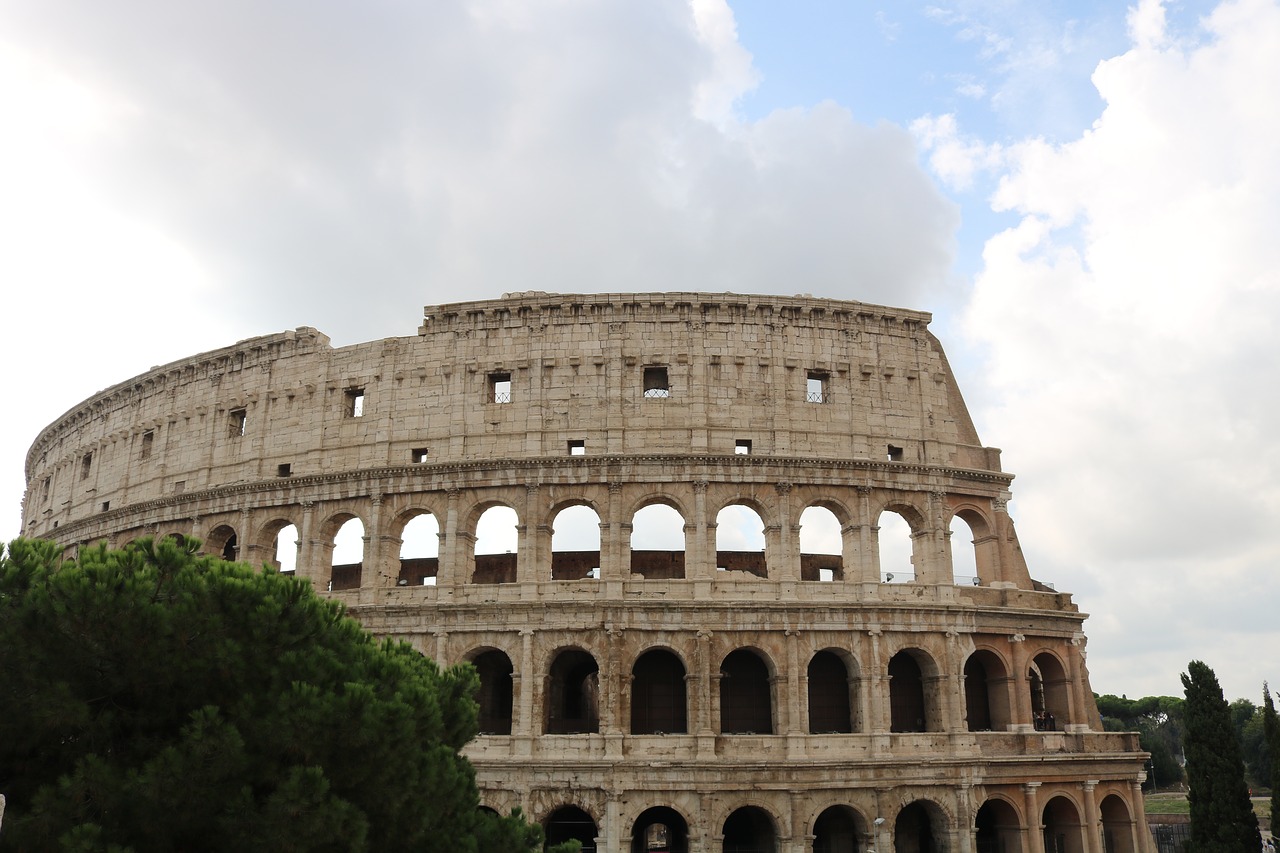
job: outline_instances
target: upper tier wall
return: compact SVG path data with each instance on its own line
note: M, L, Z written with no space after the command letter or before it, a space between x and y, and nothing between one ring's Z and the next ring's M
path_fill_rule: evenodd
M494 300L427 307L417 337L391 338L334 349L326 336L311 327L253 339L157 368L102 392L70 410L40 434L27 456L24 532L33 536L96 512L190 491L275 478L421 463L447 464L566 455L733 454L737 452L808 460L891 459L913 465L1000 472L998 451L982 447L926 313L827 299L669 293L589 296L517 294Z

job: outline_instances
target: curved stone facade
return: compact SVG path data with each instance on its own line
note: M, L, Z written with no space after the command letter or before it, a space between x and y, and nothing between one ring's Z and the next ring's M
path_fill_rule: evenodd
M1067 595L1031 579L1006 510L1010 481L994 448L982 447L927 314L845 301L683 293L575 296L532 293L428 308L417 335L336 348L310 327L253 339L154 369L78 404L40 434L27 456L24 533L74 545L173 534L199 537L210 551L255 563L276 562L281 531L298 531L295 568L379 635L401 638L441 662L474 661L481 674L481 736L468 747L487 806L504 811L518 804L556 837L580 837L604 851L888 851L919 853L1148 853L1139 786L1144 758L1134 735L1102 732L1087 677L1081 614ZM887 512L910 525L910 566L881 567L878 529ZM640 511L658 504L674 511L683 548L639 541ZM476 553L480 519L494 506L515 511L508 549ZM556 521L571 507L587 507L599 540L556 547ZM438 526L438 550L424 556L402 554L407 524L429 514ZM335 565L334 538L354 518L364 530L361 558ZM807 547L800 536L812 507L832 521L834 548ZM734 547L725 509L754 520L764 547ZM976 575L956 576L952 549L972 549ZM963 519L974 541L952 541L952 520Z

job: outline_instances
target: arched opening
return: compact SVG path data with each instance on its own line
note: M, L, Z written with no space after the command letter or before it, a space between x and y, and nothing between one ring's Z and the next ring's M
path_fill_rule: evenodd
M1100 813L1103 829L1104 853L1134 853L1134 840L1133 821L1129 808L1123 799L1114 793L1105 797L1100 805Z
M720 510L716 520L716 563L718 571L732 571L743 572L764 578L768 576L765 552L764 522L755 510L742 504L731 504Z
M341 524L333 538L330 586L331 591L358 589L361 583L365 528L362 521L357 517L350 517Z
M915 801L905 806L898 814L895 821L894 836L894 853L946 853L946 832L945 817L937 805L926 801Z
M633 825L630 853L688 853L688 830L686 821L678 812L668 807L659 806L650 808L641 813Z
M1017 813L1009 803L998 799L991 799L984 803L975 816L976 853L1022 853L1022 831Z
M631 692L631 734L654 734L687 733L686 669L676 654L664 649L652 649L641 655L633 665Z
M860 817L856 811L849 806L840 805L827 808L819 816L814 825L813 853L861 853L863 846L861 842L865 832L861 825Z
M471 662L477 671L480 682L477 698L478 708L478 729L480 735L510 735L512 730L513 710L513 666L508 656L501 651L491 649L476 656Z
M777 853L777 833L772 819L763 809L750 806L737 809L726 819L723 828L723 853Z
M1045 853L1084 853L1083 834L1084 829L1076 806L1067 797L1055 796L1044 807L1042 821Z
M204 548L205 553L214 554L223 560L233 562L237 560L239 551L238 538L233 528L228 525L220 525L211 531L205 543Z
M598 707L599 693L597 661L587 652L577 648L560 651L550 667L546 700L546 734L567 734L598 733L599 725Z
M987 650L979 650L969 657L964 666L964 681L967 727L968 731L1005 731L1011 722L1008 697L1008 678L1004 665L998 656Z
M519 543L518 516L514 509L499 505L487 508L477 521L475 532L475 566L472 583L514 583L517 578L517 556Z
M1069 722L1069 680L1062 665L1054 655L1045 652L1036 656L1029 667L1028 678L1034 727L1042 731L1058 731Z
M552 812L548 817L544 825L546 842L543 849L572 840L580 841L582 853L595 853L598 830L596 823L586 811L575 806L564 806Z
M600 518L594 509L585 505L573 505L558 512L553 520L552 547L552 579L560 580L598 579L600 572L600 551L601 547Z
M274 540L273 549L277 566L282 574L292 574L296 572L299 544L299 534L297 526L290 523L282 527L277 533Z
M810 734L850 733L856 731L852 710L857 704L853 701L854 687L846 663L836 651L824 650L813 655L808 665L808 686L809 730Z
M768 665L754 650L738 649L727 655L721 664L719 681L721 734L773 734L772 693Z
M968 521L960 515L954 515L949 526L949 538L952 567L953 584L964 586L978 585L980 583L976 552L977 538Z
M685 577L685 541L684 520L680 513L672 507L664 504L650 504L637 511L632 520L630 572L646 579L680 579Z
M801 579L805 581L838 581L844 579L843 560L843 542L841 525L835 513L824 506L808 506L799 517L800 528L799 539L801 558Z
M402 530L399 564L398 584L404 586L436 585L438 575L439 523L432 513L421 513L411 518Z
M880 576L882 581L888 583L904 583L914 581L916 574L914 548L915 541L910 524L904 516L893 510L885 510L879 517L877 533L877 550L879 557Z
M920 650L903 650L894 655L889 662L891 727L890 732L921 732L938 730L939 713L936 686L933 680L927 677L936 674L931 659ZM922 669L922 664L929 670Z

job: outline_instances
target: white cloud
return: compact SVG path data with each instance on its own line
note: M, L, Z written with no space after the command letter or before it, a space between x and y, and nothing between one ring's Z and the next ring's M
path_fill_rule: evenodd
M920 306L947 286L958 214L918 165L911 136L896 127L860 125L834 103L744 121L735 103L759 78L724 0L661 0L643 3L566 2L318 5L301 15L270 2L65 1L3 7L0 23L0 81L7 131L0 139L0 220L19 247L0 252L0 278L24 292L6 306L24 317L49 317L11 332L2 346L9 365L39 352L42 377L22 412L5 423L7 501L22 490L14 470L41 426L86 395L156 364L257 334L312 324L341 344L413 332L424 304L524 290L572 291L688 289L821 295Z
M1034 573L1079 593L1083 608L1111 614L1089 624L1095 650L1094 688L1134 693L1177 691L1176 675L1188 660L1233 649L1280 647L1273 605L1280 600L1276 511L1280 504L1280 444L1272 427L1280 415L1274 388L1280 386L1280 241L1280 170L1273 149L1280 117L1280 7L1267 0L1224 2L1208 19L1199 44L1164 39L1159 4L1143 3L1133 15L1133 49L1100 65L1093 78L1107 106L1090 131L1063 145L1032 141L1011 146L994 206L1020 215L1020 224L988 241L966 326L991 355L986 380L1004 402L979 416L1004 436L1005 462L1019 474L1015 511ZM1255 695L1274 659L1257 655L1232 663L1228 695ZM1136 636L1160 638L1140 653L1152 674L1137 685L1127 651Z

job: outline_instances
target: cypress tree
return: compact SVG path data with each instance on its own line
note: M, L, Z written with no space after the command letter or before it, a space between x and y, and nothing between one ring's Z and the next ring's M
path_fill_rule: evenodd
M1270 758L1271 776L1269 781L1271 792L1269 811L1273 837L1280 828L1277 822L1280 817L1280 724L1268 685L1264 681L1264 695L1263 718L1265 745Z
M1201 661L1191 661L1181 678L1185 691L1186 754L1191 826L1185 853L1255 853L1261 848L1261 838L1245 778L1242 752L1234 730L1229 709L1214 671Z

